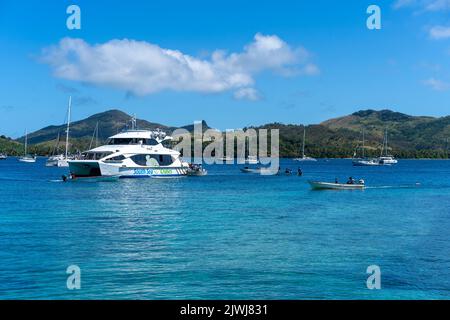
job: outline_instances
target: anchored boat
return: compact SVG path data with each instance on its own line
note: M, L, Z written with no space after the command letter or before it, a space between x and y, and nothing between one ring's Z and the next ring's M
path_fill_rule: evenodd
M349 190L360 189L360 190L365 188L365 184L363 183L355 183L351 184L335 183L326 182L312 181L311 180L307 182L311 185L312 189L321 190L331 189L338 190Z
M69 160L69 167L71 176L75 178L82 177L106 177L133 178L156 177L177 177L187 175L189 164L181 159L179 152L165 147L163 143L171 141L172 137L168 136L160 130L140 130L136 129L136 118L132 118L132 129L117 134L109 138L107 144L87 151L83 153L81 159Z
M257 156L253 156L249 155L245 160L245 163L248 164L259 164L259 160L258 160Z
M46 164L46 166L51 167L55 166L58 167L69 167L68 160L75 158L68 155L69 141L70 120L71 114L71 97L70 95L68 104L67 123L66 133L65 150L65 154L55 155L53 155L47 159ZM54 151L57 151L58 148L60 136L58 132L57 143Z
M207 174L207 170L203 168L201 164L192 164L194 165L190 165L190 166L187 170L187 175L190 176L206 176Z
M261 172L261 168L255 168L243 167L245 168L241 168L240 171L244 173L255 173L260 174Z
M394 158L394 156L388 154L389 150L388 145L388 133L386 128L385 132L383 144L382 148L381 155L378 159L380 165L393 165L398 163L398 160Z
M352 161L353 166L379 166L380 164L379 160L375 159L367 158L365 155L365 132L363 129L362 134L362 146L360 147L358 145L354 153ZM359 147L362 149L362 157L360 158L356 158Z
M353 159L352 164L353 162L353 166L379 166L381 165L379 161L376 159L368 159L365 158L361 159Z
M303 137L302 152L302 157L293 159L295 161L305 161L316 162L317 160L317 159L310 157L306 156L305 152L305 148L306 132L306 127L304 127Z
M28 154L27 151L28 142L27 135L28 135L26 130L25 135L24 153L24 155L18 158L18 161L28 163L32 163L36 162L36 157Z

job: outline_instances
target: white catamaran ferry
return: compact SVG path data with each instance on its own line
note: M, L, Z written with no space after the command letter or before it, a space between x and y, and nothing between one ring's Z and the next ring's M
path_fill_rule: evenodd
M105 177L132 178L157 177L169 177L186 176L190 164L181 159L179 152L165 147L162 143L172 140L172 137L168 136L160 130L153 131L147 130L139 130L135 129L136 119L132 120L132 129L115 135L109 138L107 144L87 151L83 153L81 159L73 160L69 160L69 167L72 178Z

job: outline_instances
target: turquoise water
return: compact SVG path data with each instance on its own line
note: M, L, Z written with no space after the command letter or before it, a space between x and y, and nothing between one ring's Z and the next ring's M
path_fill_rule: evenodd
M25 164L11 158L0 163L0 298L15 299L314 299L425 299L450 298L450 161L401 161L396 167L354 168L349 160L333 160L302 164L304 176L265 176L241 174L237 166L222 165L208 166L209 176L171 179L134 179L111 182L59 182L60 176L67 170L44 167L44 158L34 164ZM311 191L307 179L335 180L336 174L343 181L349 176L364 177L370 188L363 191ZM366 267L374 264L381 267L381 290L367 290L366 285ZM68 290L66 286L66 267L74 264L81 268L81 290ZM296 169L299 164L287 159L280 166Z

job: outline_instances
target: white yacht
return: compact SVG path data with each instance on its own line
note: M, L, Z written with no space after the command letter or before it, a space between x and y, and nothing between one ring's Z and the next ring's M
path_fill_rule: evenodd
M393 165L398 163L398 160L395 159L394 156L388 154L388 136L387 129L386 129L382 148L381 155L378 159L380 165Z
M26 130L25 134L24 155L18 158L18 161L28 163L32 163L36 162L36 156L29 155L27 152L28 141L27 136L27 132Z
M68 167L68 160L75 158L71 156L67 156L67 157L63 154L59 155L51 156L47 159L46 164L46 166L49 167Z
M226 162L233 162L234 160L234 158L229 156L224 156L220 158L221 161Z
M363 158L361 159L353 159L353 166L379 166L381 165L378 159L371 159Z
M391 165L399 163L397 162L399 161L392 156L381 156L381 157L377 159L379 159L380 165Z
M67 119L66 137L65 150L65 154L55 155L53 155L47 159L46 164L46 166L53 167L51 166L62 167L69 167L68 160L70 160L74 158L68 155L69 141L70 120L71 112L71 95L69 98L68 108ZM58 146L59 140L59 135L58 133L57 144ZM56 148L57 150L57 145Z
M132 129L117 134L109 138L107 144L87 151L83 153L81 159L72 160L68 160L71 178L104 177L134 178L153 177L174 177L187 175L189 163L182 160L179 152L166 147L162 144L173 139L160 130L153 131L136 129L136 119L132 118Z
M304 126L303 138L302 153L302 157L300 158L295 158L294 161L307 161L316 162L317 160L317 159L310 157L306 156L305 151L305 147L306 131L306 127Z
M253 156L249 155L245 160L245 163L248 164L259 164L259 161L257 156Z
M368 158L365 156L365 132L363 129L362 134L362 147L357 146L353 156L352 161L353 166L379 166L380 164L379 160L378 159L374 159ZM362 156L361 158L357 158L357 152L360 147L362 150Z

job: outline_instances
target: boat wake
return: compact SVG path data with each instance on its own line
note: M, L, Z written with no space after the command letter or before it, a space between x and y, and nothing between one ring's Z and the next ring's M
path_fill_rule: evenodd
M367 186L366 189L396 189L413 188L418 188L422 186L420 183L417 183L413 185L407 185L389 186L390 185L382 186Z

